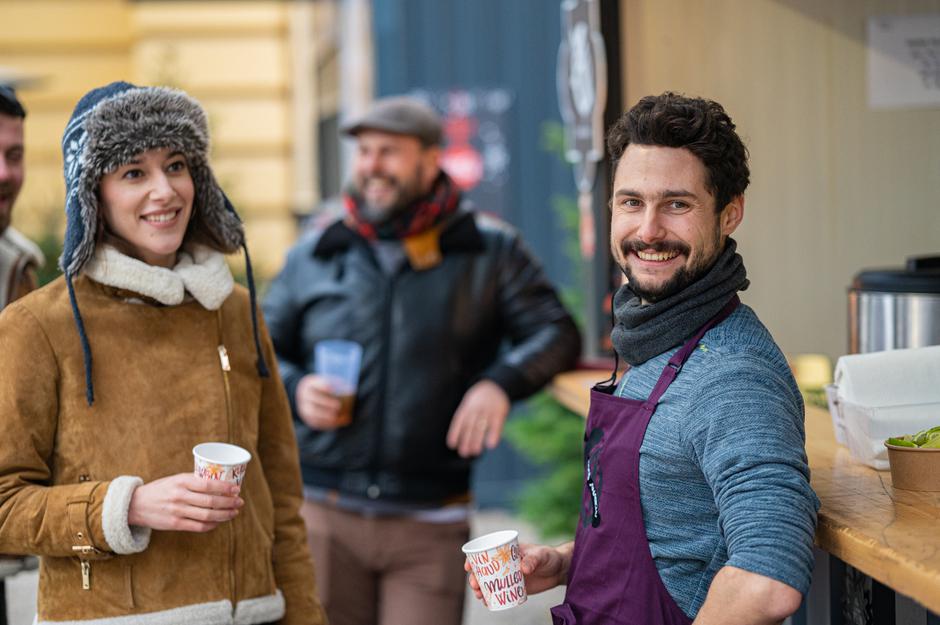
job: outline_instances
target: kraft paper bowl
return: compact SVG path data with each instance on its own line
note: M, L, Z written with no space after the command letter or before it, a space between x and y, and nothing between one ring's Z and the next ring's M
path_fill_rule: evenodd
M885 442L885 446L888 450L888 456L893 487L901 489L920 491L940 491L940 449L907 447L892 445Z

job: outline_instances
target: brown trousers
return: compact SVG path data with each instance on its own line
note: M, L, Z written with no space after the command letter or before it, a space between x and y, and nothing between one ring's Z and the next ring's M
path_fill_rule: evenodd
M301 511L307 525L308 541L314 562L320 599L332 625L461 625L467 578L463 569L464 556L460 548L470 535L468 522L437 524L417 521L406 517L369 517L341 510L325 504L305 501Z

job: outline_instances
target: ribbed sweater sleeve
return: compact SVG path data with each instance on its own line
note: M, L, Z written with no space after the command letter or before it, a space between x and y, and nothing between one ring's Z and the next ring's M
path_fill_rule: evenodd
M812 546L819 502L809 483L809 470L804 446L803 405L799 394L780 371L767 366L764 360L743 351L725 355L717 365L701 375L690 406L688 442L713 493L718 512L719 530L726 541L728 556L726 564L781 581L804 593L808 590L813 566Z

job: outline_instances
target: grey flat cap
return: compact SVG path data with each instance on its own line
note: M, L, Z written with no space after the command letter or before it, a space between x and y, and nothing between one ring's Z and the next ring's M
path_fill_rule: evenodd
M354 136L365 130L375 130L417 137L425 146L440 145L442 141L442 127L440 118L434 110L417 99L404 96L394 96L375 101L367 112L344 125L342 130L345 134Z

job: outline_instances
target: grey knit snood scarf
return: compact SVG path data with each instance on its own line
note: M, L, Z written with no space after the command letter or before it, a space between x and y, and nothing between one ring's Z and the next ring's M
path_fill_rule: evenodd
M719 312L738 291L745 290L749 285L742 257L736 253L736 242L729 237L724 249L710 269L702 276L681 291L663 300L649 304L641 304L640 298L631 291L628 285L623 285L616 293L613 303L616 322L611 335L613 345L620 357L632 366L638 365L683 343L698 329Z

